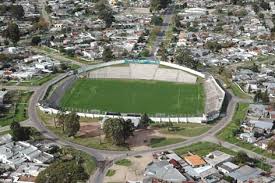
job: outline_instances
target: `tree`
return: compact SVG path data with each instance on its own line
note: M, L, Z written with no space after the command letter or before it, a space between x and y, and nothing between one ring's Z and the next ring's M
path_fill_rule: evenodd
M145 35L141 35L138 40L138 43L144 43L146 40L144 36Z
M110 47L106 47L103 52L102 57L103 61L106 62L111 61L114 57L114 56Z
M132 134L133 136L134 128L134 127L130 119L126 121L122 118L110 118L104 121L103 130L105 134L105 138L109 140L114 144L118 145L122 145L126 143L125 142Z
M262 94L261 90L258 90L255 95L253 100L254 100L255 103L257 103L261 100L262 96Z
M151 23L154 25L158 26L162 25L163 21L162 17L161 16L153 15L153 17L151 19Z
M180 17L177 15L175 15L174 20L176 28L180 28L181 26Z
M109 28L115 20L115 17L113 16L113 12L112 8L108 5L108 2L104 0L101 0L96 3L95 8L98 12L98 14L99 18L103 20L104 21L107 28Z
M222 50L222 45L220 44L216 41L208 41L206 44L206 48L207 48L213 52L218 52L221 48Z
M55 162L48 167L44 170L40 172L35 181L37 183L55 183L59 182L66 183L76 183L80 181L83 182L87 179L88 179L88 176L84 168L81 163L78 163L77 160L72 160L70 161L59 161Z
M66 116L65 112L61 110L61 111L58 112L56 118L58 119L56 120L55 121L55 127L59 126L63 127L62 128L63 133L65 130L65 120Z
M197 69L197 68L199 64L200 63L196 60L194 60L191 54L190 50L189 50L185 48L178 48L176 51L175 59L176 63L180 65L184 65L188 67L193 69Z
M15 23L10 23L7 28L5 31L4 29L3 36L9 39L13 42L14 46L20 39L20 31L18 25Z
M234 161L239 164L243 164L250 161L251 160L249 156L243 151L239 151L236 156L235 155Z
M253 63L252 67L251 68L252 71L255 72L259 72L259 68L257 64Z
M40 17L38 21L39 22L36 22L33 26L35 30L47 30L49 26L49 22L48 22L42 17Z
M41 41L41 40L40 36L34 36L31 41L31 43L33 46L37 46Z
M139 127L143 128L147 128L148 127L151 120L150 119L149 117L145 112L141 117L139 125Z
M270 6L268 2L262 1L260 3L261 8L263 8L265 10L270 10Z
M267 149L271 151L272 153L273 154L275 150L275 140L273 139L272 139L268 142Z
M74 112L70 113L65 116L65 132L69 137L74 136L75 136L78 131L79 131L80 127L80 123L79 121L80 117Z
M139 54L139 56L145 58L145 57L149 57L150 55L150 51L146 48L144 48Z
M18 19L22 19L23 18L25 13L24 14L24 10L22 6L23 5L12 5L10 8L11 15L15 18Z
M125 121L122 117L120 120L123 126L123 133L122 131L123 135L123 142L125 143L126 140L131 136L133 136L134 129L134 125L130 119L128 119Z
M12 137L13 140L16 141L22 141L29 140L31 133L31 132L30 128L26 127L21 127L20 123L16 122L12 122L10 126Z
M159 11L159 10L167 8L168 6L171 2L171 0L151 0L150 5L150 11Z
M261 95L262 101L264 104L268 104L270 100L269 99L269 95L267 89L266 89L264 93Z

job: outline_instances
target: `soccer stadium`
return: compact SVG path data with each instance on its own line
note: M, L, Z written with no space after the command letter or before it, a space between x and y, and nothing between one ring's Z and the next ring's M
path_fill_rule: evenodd
M68 82L63 82L63 86L58 87L66 90L62 95L58 94L59 99L52 99L57 102L58 107L70 111L77 111L83 116L97 117L102 115L123 116L138 116L146 112L154 121L191 122L204 122L212 120L219 116L225 93L212 77L185 67L180 66L172 63L147 60L121 60L89 66L79 69L76 76ZM54 91L53 96L58 95Z

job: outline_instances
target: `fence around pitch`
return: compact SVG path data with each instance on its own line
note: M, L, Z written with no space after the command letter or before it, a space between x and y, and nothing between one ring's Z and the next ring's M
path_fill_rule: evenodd
M201 115L203 116L195 117L151 117L149 116L152 121L157 122L166 122L181 123L185 123L189 122L194 123L202 123L207 121L207 119L205 115ZM81 116L79 117L94 118L106 118L104 117L111 118L119 118L117 117L128 119L140 119L140 117L124 116L111 115L99 114L87 113L77 112L77 115ZM51 108L40 106L42 105L38 105L39 109L44 112L50 114L58 114L59 112L59 110ZM66 113L69 113L71 111L66 111Z

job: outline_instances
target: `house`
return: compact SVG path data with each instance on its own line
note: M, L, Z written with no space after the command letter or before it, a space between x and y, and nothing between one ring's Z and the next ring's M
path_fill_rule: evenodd
M256 138L255 138L253 133L241 133L239 136L240 139L249 143L254 143L256 140Z
M148 165L145 170L144 176L149 177L156 178L164 181L171 182L182 182L187 180L185 176L180 173L176 168L174 168L172 164L171 164L167 161L163 160L163 161L152 162L149 164Z
M257 128L270 132L272 130L273 126L273 120L250 120L247 122L255 127L253 128Z
M232 159L232 156L220 151L216 150L217 151L214 151L208 154L204 159L207 163L213 167L215 167L215 166L224 162L229 161Z
M203 158L199 157L201 156L190 154L192 155L185 156L183 157L184 159L190 166L195 167L200 167L206 165L205 159L204 161Z
M234 164L235 163L230 162L227 162L223 163L217 166L218 170L224 174L228 174L235 170L239 168L239 166Z
M51 162L54 158L54 156L45 152L40 151L38 148L26 142L18 141L19 142L14 142L10 142L5 144L1 146L0 147L0 162L1 162L8 165L13 168L15 168L23 164L24 162L31 161L35 163L47 163Z
M3 105L5 95L9 92L7 91L2 91L1 89L0 94L0 105Z
M263 171L257 168L253 168L249 166L245 165L243 166L238 169L237 169L227 175L237 181L237 183L243 183L256 178L261 177L261 173L263 173Z
M266 106L261 104L250 104L248 110L247 115L250 117L258 119L263 117L266 116L267 112L266 110Z

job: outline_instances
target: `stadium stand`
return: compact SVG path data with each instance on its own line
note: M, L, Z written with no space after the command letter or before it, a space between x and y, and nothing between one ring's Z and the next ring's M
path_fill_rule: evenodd
M190 84L196 83L197 79L197 77L193 75L183 71L178 70L178 73L177 82L188 83L192 83Z
M140 79L149 80L153 80L154 76L154 75L156 71L159 66L155 64L130 64L131 78L132 79Z
M97 70L95 70L89 73L89 77L92 78L96 79L99 78L105 78L122 79L128 79L132 76L130 76L130 71L129 67L122 67L116 66L118 67L107 67L101 68Z
M89 72L89 78L97 79L101 78L102 79L106 78L107 79L134 79L151 80L166 81L170 82L191 83L196 83L197 77L193 75L183 71L175 69L163 68L159 67L159 65L153 64L129 64L129 66L124 66L106 67L100 68L96 70L93 70Z
M174 82L178 81L177 80L178 71L173 69L162 68L158 68L156 72L154 80L169 81Z
M209 76L205 81L204 85L206 97L205 108L205 112L207 116L208 121L214 120L215 119L219 117L221 108L222 108L223 102L225 95L225 93L221 87L220 87L212 76Z

